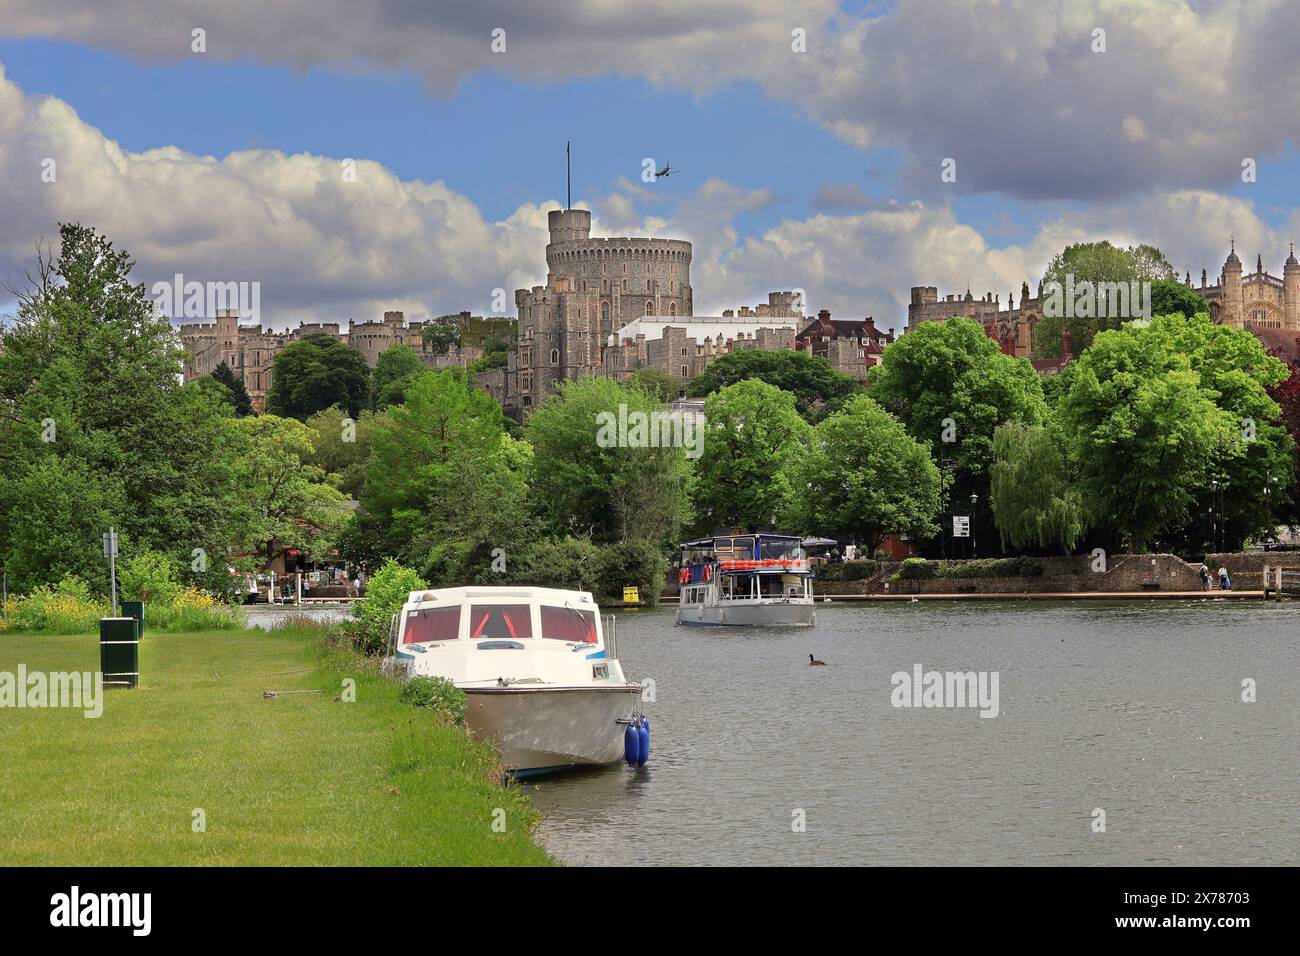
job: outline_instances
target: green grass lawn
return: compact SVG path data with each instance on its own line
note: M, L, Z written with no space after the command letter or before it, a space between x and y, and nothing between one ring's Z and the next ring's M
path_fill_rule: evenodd
M397 700L397 687L348 652L324 652L315 633L224 632L146 635L140 650L141 686L135 690L106 690L103 716L88 720L79 709L0 709L0 860L9 865L271 865L546 864L552 861L531 839L537 813L518 789L499 787L499 763L491 748ZM0 635L0 671L97 671L97 636ZM347 676L357 679L356 703L337 700ZM263 699L264 690L320 690ZM206 815L206 832L193 830L196 808ZM494 832L493 821L504 819L505 832Z

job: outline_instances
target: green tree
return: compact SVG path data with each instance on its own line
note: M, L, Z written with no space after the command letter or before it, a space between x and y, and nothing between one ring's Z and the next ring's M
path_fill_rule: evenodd
M425 324L421 330L422 341L437 355L446 355L452 345L460 345L462 330L462 326L459 321L460 316L447 315L439 317Z
M346 409L351 417L356 418L366 401L370 375L364 356L357 350L324 333L312 333L278 351L272 361L272 381L267 396L266 408L268 413L305 422L312 414L337 404Z
M691 471L682 446L648 447L651 432L659 435L668 418L665 406L638 388L627 387L607 379L595 378L562 383L555 393L533 412L525 425L525 436L534 449L533 487L535 503L552 528L563 533L589 534L602 541L636 540L669 545L691 516L686 486ZM606 424L614 420L650 422L638 437L629 426L626 436L610 435ZM695 441L700 436L681 432L684 443Z
M854 380L838 372L825 359L804 352L785 349L774 351L749 349L720 355L687 385L688 395L702 398L729 385L748 379L757 379L794 394L799 413L808 420L814 420L839 406L859 388Z
M167 319L158 315L143 285L130 282L131 258L89 226L61 224L58 255L39 249L31 287L18 292L19 308L14 324L0 331L0 503L0 550L16 588L38 581L56 581L69 570L106 583L99 541L110 520L132 546L166 552L188 570L196 548L217 556L228 540L225 501L232 477L224 407L196 383L180 385L183 353ZM216 584L217 574L198 583Z
M1294 444L1272 391L1288 379L1287 365L1270 355L1251 331L1215 324L1206 313L1201 313L1189 319L1177 314L1153 321L1154 334L1168 336L1171 350L1185 355L1218 408L1232 416L1233 429L1215 435L1215 480L1223 491L1221 520L1227 545L1235 548L1248 539L1271 533L1278 515L1288 512L1294 480ZM1191 552L1208 542L1209 524L1200 513L1193 513L1180 529L1166 535L1169 545ZM1203 485L1197 492L1196 512L1204 511L1209 492Z
M852 535L872 554L892 534L905 533L917 538L931 537L938 529L933 520L939 509L940 476L923 443L912 438L901 423L867 396L854 396L839 413L832 414L816 426L810 451L803 459L798 474L799 489L790 518L805 533Z
M127 510L125 489L109 475L97 473L82 461L50 456L25 469L20 475L0 479L0 526L4 533L4 557L11 592L24 593L41 584L54 584L70 573L92 583L98 593L109 593L109 570L101 550L101 536L111 526L123 529Z
M1159 279L1152 282L1151 289L1151 309L1153 315L1162 315L1181 314L1188 319L1199 313L1209 313L1208 305L1197 292L1175 279Z
M528 514L526 476L532 464L529 447L506 436L500 405L485 393L470 386L462 369L424 371L410 381L404 405L394 407L376 422L366 483L361 496L363 510L349 532L349 551L356 555L394 555L441 583L491 572L492 551L500 547L508 558L529 543L532 525Z
M229 391L235 414L239 417L245 417L255 414L250 398L242 378L235 375L226 362L222 361L212 372L211 378L222 385Z
M392 405L401 404L404 399L405 388L413 377L425 371L426 367L416 351L405 344L396 344L384 350L377 358L375 367L371 374L370 395L372 409L381 411Z
M235 484L228 507L236 522L232 540L237 548L249 549L259 565L274 559L283 549L296 548L319 556L332 547L349 514L343 494L327 481L323 470L307 463L314 451L312 430L298 421L267 414L261 417L228 420L234 436Z
M1068 555L1083 535L1087 526L1086 510L1080 489L1072 485L1057 438L1048 427L1011 422L997 427L994 438L990 496L994 519L1004 548L1041 548L1058 547Z
M1148 244L1123 248L1113 246L1107 241L1071 244L1053 258L1044 274L1040 288L1040 303L1045 312L1034 329L1033 349L1035 358L1057 358L1061 355L1063 329L1068 329L1072 338L1072 351L1077 355L1090 345L1096 333L1102 330L1116 328L1133 316L1065 316L1063 308L1051 315L1047 304L1054 285L1063 291L1057 301L1063 303L1066 288L1074 289L1077 297L1083 283L1090 283L1093 290L1101 283L1126 283L1176 279L1176 272L1159 249Z
M1067 390L1055 410L1067 450L1067 465L1097 522L1115 539L1141 551L1156 539L1185 540L1189 533L1202 541L1208 536L1200 504L1207 501L1212 480L1224 485L1232 510L1232 538L1263 529L1267 525L1262 489L1273 484L1289 486L1292 446L1266 388L1286 378L1282 364L1268 357L1251 333L1213 324L1204 314L1189 320L1179 315L1158 317L1147 327L1132 326L1099 334L1090 349L1072 365Z
M628 377L626 384L638 387L662 402L667 403L677 400L680 395L684 384L681 379L653 367L638 370Z
M926 322L885 349L881 364L869 370L867 394L902 421L910 435L925 445L936 459L954 459L956 469L964 475L958 491L984 494L995 429L1008 420L1035 426L1045 420L1046 408L1040 379L1028 361L1005 355L977 322L964 318L952 318L942 322Z
M336 406L317 413L307 420L307 425L315 435L312 452L307 461L331 476L336 486L351 498L358 498L364 485L372 446L372 438L376 425L383 417L383 413L377 414L365 409L355 421Z
M758 380L745 380L721 389L706 398L704 413L706 424L702 454L697 465L693 497L700 527L706 531L735 527L754 531L785 516L799 490L794 485L795 473L807 451L813 430L797 413L794 395Z

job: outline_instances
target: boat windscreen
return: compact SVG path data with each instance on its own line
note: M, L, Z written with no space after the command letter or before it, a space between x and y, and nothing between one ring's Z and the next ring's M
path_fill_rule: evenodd
M547 639L593 644L597 641L595 617L594 612L565 607L559 607L542 605L540 609L541 625L541 636Z
M414 610L407 613L403 638L403 644L422 643L456 640L459 636L460 616L460 605L450 607L445 607Z
M471 606L470 639L495 638L532 638L530 605L475 605Z

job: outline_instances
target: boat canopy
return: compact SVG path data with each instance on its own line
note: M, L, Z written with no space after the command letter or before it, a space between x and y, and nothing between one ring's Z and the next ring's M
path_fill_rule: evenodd
M722 535L686 542L681 545L683 563L718 560L723 561L735 561L788 560L803 558L802 536L762 533Z

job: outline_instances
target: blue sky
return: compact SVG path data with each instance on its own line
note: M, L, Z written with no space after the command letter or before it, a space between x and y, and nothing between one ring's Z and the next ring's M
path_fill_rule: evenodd
M622 175L638 182L644 156L682 167L681 177L656 182L654 190L672 201L712 174L749 188L774 187L781 201L744 224L759 230L786 215L805 216L817 181L857 182L870 194L889 197L890 183L868 175L869 169L892 165L888 149L865 153L845 144L748 83L737 83L718 93L699 97L676 91L655 91L646 81L616 77L536 85L484 71L472 76L450 97L438 96L409 71L382 73L315 69L304 72L246 62L213 64L198 60L146 65L115 54L54 41L0 41L0 62L28 94L52 94L74 106L82 117L128 149L139 151L170 144L196 153L223 156L233 150L259 148L378 160L405 179L442 180L473 199L489 218L505 217L521 203L563 198L565 136L573 141L575 199L590 199ZM610 135L605 117L626 114L635 109L636 122ZM595 129L576 119L567 130L556 114L592 118ZM546 144L547 153L525 144Z
M36 235L49 235L60 217L90 220L132 248L147 278L180 270L262 281L272 306L288 317L344 318L388 307L435 311L478 307L492 289L543 280L544 203L564 199L564 142L574 142L574 198L623 231L646 229L694 241L696 299L712 308L761 300L768 288L806 286L810 305L895 319L912 283L1004 292L1035 276L1065 242L1096 238L1156 242L1178 268L1217 275L1231 232L1249 264L1259 249L1275 274L1300 223L1294 185L1300 178L1294 124L1300 68L1279 54L1300 38L1272 0L1249 7L1161 0L1168 18L1134 19L1101 0L980 5L973 0L873 3L698 0L688 9L654 2L556 8L545 21L517 0L489 0L457 12L394 0L287 0L276 14L187 0L149 17L115 0L68 0L63 19L33 0L13 0L9 24L0 24L0 61L24 142L6 154L23 159L11 186L20 214L0 224L0 271L12 276ZM303 195L299 180L344 157L376 161L389 176L359 196ZM60 190L28 189L25 168L61 150L69 171ZM160 162L107 158L114 141L131 154L172 147L186 155ZM184 47L193 22L212 26L212 53L195 57ZM511 55L488 56L486 30L496 22L510 25ZM672 162L676 175L649 185L639 180L643 157ZM42 95L65 102L92 131L36 109ZM305 163L228 161L247 150L278 150ZM1101 60L1086 49L1093 23L1106 24L1112 48ZM807 25L810 53L791 56L790 24ZM937 165L944 156L958 157L959 183L940 185ZM1229 61L1207 64L1193 51L1213 43L1232 52ZM1237 167L1243 155L1258 159L1258 182L1241 183ZM1240 92L1262 75L1269 88ZM417 183L443 183L432 195Z

